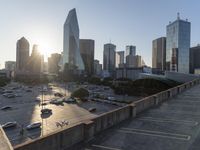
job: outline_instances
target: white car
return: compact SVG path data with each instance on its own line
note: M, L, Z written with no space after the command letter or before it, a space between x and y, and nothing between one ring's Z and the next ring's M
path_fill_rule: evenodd
M12 109L12 107L10 106L3 106L2 108L1 106L1 110L5 110Z
M34 123L33 123L27 126L26 129L29 130L37 128L40 128L41 126L41 122L36 122Z
M96 111L96 108L94 107L88 109L89 112L93 112Z
M13 122L8 122L2 125L3 130L4 129L12 127L16 127L17 126L17 122L15 121Z

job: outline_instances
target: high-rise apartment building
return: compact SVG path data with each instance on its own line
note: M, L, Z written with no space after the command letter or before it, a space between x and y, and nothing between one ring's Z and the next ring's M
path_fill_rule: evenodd
M28 40L23 37L17 41L16 54L16 71L18 72L22 72L27 71L28 66L26 65L28 65L29 55L29 44Z
M166 60L166 37L160 37L160 38L153 40L152 45L152 68L154 68L164 71L166 66L166 62L165 64Z
M89 77L90 76L94 73L94 50L95 44L94 40L88 39L80 39L80 50L81 56L83 60L85 68L85 71Z
M186 20L181 20L178 13L178 15L177 20L169 24L166 28L167 32L166 43L166 69L172 71L174 71L182 73L189 73L189 57L190 41L191 23Z
M113 76L113 73L115 69L115 56L116 46L114 44L108 43L109 44L104 44L103 60L103 68L104 70L109 72L111 76L112 74Z
M195 69L200 69L200 45L197 45L197 46L190 48L190 73L195 73Z
M122 67L124 64L124 51L117 51L116 54L116 68Z
M64 33L63 50L63 61L62 70L64 70L64 67L66 63L67 63L72 66L74 66L79 70L84 70L84 64L82 58L80 54L79 43L79 29L77 17L75 8L74 10L73 8L69 13L67 18L64 24Z

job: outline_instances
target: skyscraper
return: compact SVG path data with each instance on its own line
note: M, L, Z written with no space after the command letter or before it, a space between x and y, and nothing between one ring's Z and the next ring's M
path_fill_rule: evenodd
M181 20L178 13L178 15L177 20L169 24L166 28L167 32L166 45L166 69L172 71L176 71L182 73L189 73L189 55L190 41L190 37L191 23L186 20Z
M87 74L87 75L91 76L93 74L94 70L94 44L95 44L94 40L88 39L80 39L80 50L81 56L83 60L85 68L85 70Z
M111 76L112 74L113 76L113 73L115 69L115 54L116 46L114 44L108 43L109 44L104 44L103 60L103 68L104 70L109 72Z
M102 71L102 64L99 63L99 60L94 60L94 73L95 75L100 76Z
M63 50L63 61L62 70L64 70L64 67L67 62L69 65L76 66L78 70L84 70L84 66L83 61L80 54L79 43L79 29L77 17L75 8L74 10L73 8L69 13L67 18L64 24L64 33Z
M160 38L153 40L152 45L152 68L155 68L163 71L165 70L166 54L166 37L160 37Z
M48 72L54 74L58 74L59 70L60 70L59 63L61 58L61 54L55 53L50 55L52 56L48 58Z
M117 51L116 54L116 67L118 68L123 66L124 64L124 51Z
M195 69L200 69L200 45L197 45L197 46L190 48L190 73L195 73Z
M23 37L17 41L16 56L16 71L18 72L22 72L26 71L28 67L27 66L29 58L29 42Z
M43 65L43 60L44 62L43 58L44 59L42 55L40 53L38 47L38 45L33 45L33 47L31 55L29 61L29 69L32 74L36 74L38 75L42 72L43 68L42 69Z
M141 56L137 55L133 56L134 55L128 55L126 58L126 67L129 68L135 68L142 67L142 60Z
M129 45L127 46L126 47L126 52L125 57L129 55L131 55L135 56L136 54L136 46Z

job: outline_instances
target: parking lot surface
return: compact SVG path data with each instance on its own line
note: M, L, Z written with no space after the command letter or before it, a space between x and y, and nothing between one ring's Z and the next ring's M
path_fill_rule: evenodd
M37 138L55 131L61 128L63 128L70 124L70 125L87 119L92 118L98 115L114 109L118 108L119 106L99 102L91 101L71 103L66 103L64 102L58 105L52 104L49 103L52 98L55 98L54 93L57 92L66 93L66 95L70 96L70 94L76 87L72 88L69 90L64 89L63 86L56 85L58 86L52 86L52 89L45 92L41 92L41 86L27 87L23 87L13 91L21 94L23 96L11 98L4 97L1 93L0 98L0 108L6 106L10 106L12 109L0 110L0 124L4 124L10 122L17 121L17 126L12 128L4 129L5 132L12 145L14 146L21 143ZM42 124L41 128L34 129L30 130L26 130L26 126L30 124L37 122L41 122ZM47 108L52 110L52 114L41 115L41 111L42 107ZM90 108L97 108L93 113L89 111ZM5 88L10 88L17 85L9 85L10 87ZM46 105L41 105L42 103L46 103ZM29 93L26 89L30 89ZM63 124L63 122L67 122L67 124ZM62 126L58 125L62 123Z
M144 112L140 114L137 118L131 119L120 124L110 129L106 130L100 134L96 136L89 142L85 144L80 145L72 149L82 150L80 149L87 150L199 150L200 148L200 89L200 85L197 85L157 107Z

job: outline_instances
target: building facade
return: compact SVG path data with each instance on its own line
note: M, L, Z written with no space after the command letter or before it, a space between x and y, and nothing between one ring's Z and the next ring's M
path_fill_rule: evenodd
M131 45L127 45L129 46L126 46L126 50L125 57L129 55L131 55L135 56L136 54L136 46Z
M116 68L118 68L124 65L124 51L117 51L116 54L116 59L115 57L116 61Z
M190 48L190 73L194 74L195 72L195 70L199 70L200 68L200 45L197 45L197 46Z
M15 69L16 63L15 61L6 61L5 64L5 70L12 71L16 70Z
M183 20L180 19L179 14L178 15L177 20L169 24L166 28L167 32L166 43L166 70L178 72L183 73L189 73L189 57L190 39L191 26L190 22Z
M81 56L82 58L84 63L85 69L86 74L89 76L93 75L94 71L94 50L95 44L94 40L88 39L80 39L80 50Z
M153 68L164 71L166 67L166 37L160 37L160 38L153 40L152 45L152 68Z
M114 44L108 43L109 44L104 44L103 60L103 69L109 72L111 76L112 76L115 70L115 56L116 46Z
M85 69L84 64L82 58L80 54L79 43L79 29L77 17L75 8L74 10L73 8L69 13L67 18L64 24L64 33L63 50L63 61L62 70L64 70L64 67L66 63L72 66L74 66L79 70L83 70Z
M33 45L33 47L32 51L29 61L28 65L29 63L29 72L34 75L40 75L42 73L43 69L44 60L44 56L40 54L38 47L38 45Z
M142 57L138 55L133 56L135 55L129 55L127 56L126 57L126 67L131 68L135 68L142 67Z
M102 64L99 63L99 60L94 60L94 75L99 76L101 75L102 71Z
M16 72L23 72L27 71L28 67L29 55L29 44L28 40L23 37L17 41L16 48Z
M48 58L48 73L53 74L58 74L60 69L59 63L61 58L61 54L55 53L51 54L51 57Z

